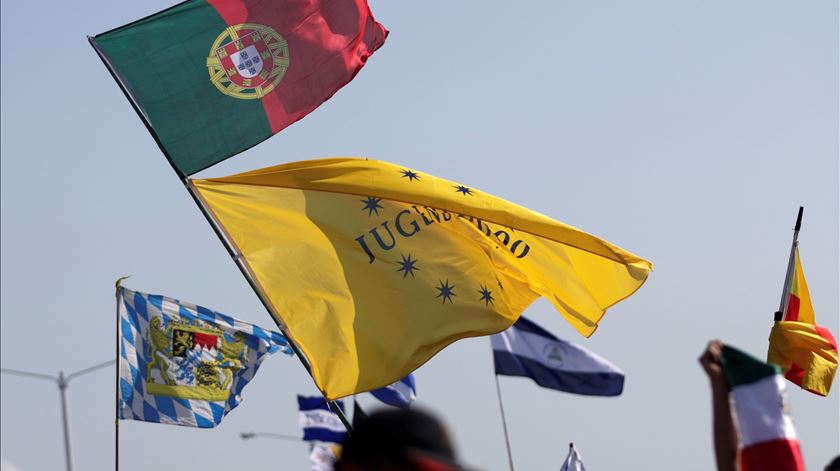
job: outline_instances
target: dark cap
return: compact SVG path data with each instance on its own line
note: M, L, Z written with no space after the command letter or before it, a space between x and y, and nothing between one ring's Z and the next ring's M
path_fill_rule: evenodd
M456 462L454 449L448 433L440 421L430 413L415 408L405 409L381 410L370 415L358 423L354 431L344 442L340 460L336 466L336 471L363 470L382 470L443 471L460 469Z

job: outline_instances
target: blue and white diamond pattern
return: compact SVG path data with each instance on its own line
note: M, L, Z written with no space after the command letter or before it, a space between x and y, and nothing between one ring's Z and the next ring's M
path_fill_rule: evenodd
M145 294L120 287L118 295L121 321L120 330L120 388L119 392L120 408L120 419L133 420L206 428L217 426L224 416L241 402L241 393L246 384L252 379L265 356L278 351L291 355L291 350L285 337L279 333L265 330L221 313L199 306L158 295ZM232 336L237 331L247 334L245 356L241 369L235 372L230 387L230 395L226 401L217 401L190 399L150 394L146 391L146 369L152 349L148 339L149 323L154 316L160 318L166 324L172 321L201 322L219 329Z

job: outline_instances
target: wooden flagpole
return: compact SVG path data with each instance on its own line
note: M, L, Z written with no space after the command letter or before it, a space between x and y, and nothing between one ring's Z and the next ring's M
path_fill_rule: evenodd
M274 322L284 335L295 354L314 381L310 363L279 319L263 291L258 285L240 252L236 249L230 240L223 234L221 227L206 207L187 176L179 170L163 145L153 127L132 97L108 60L95 44L93 37L88 36L88 41L141 120L172 168L184 185L186 189L223 245ZM335 401L327 400L323 391L318 388L330 408L340 419L350 435L353 431L352 425L345 414Z
M789 261L780 301L779 309L774 314L774 321L777 322L783 320L787 312L788 299L795 268L796 249L798 244L798 236L801 226L804 211L804 207L800 206L798 211L798 215L795 224L793 238L789 256Z

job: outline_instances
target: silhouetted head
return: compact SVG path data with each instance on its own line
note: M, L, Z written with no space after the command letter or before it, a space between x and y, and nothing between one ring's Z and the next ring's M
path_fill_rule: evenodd
M825 471L840 471L840 455L839 455L833 459L825 468Z
M448 433L439 420L430 414L414 408L377 411L359 422L354 431L344 442L340 460L335 467L336 471L446 471L458 469L455 459L455 452Z

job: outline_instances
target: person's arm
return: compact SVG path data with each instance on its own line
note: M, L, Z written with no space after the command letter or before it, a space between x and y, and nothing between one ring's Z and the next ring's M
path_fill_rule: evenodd
M720 361L723 345L719 340L710 341L706 349L700 357L699 361L709 378L712 392L713 418L713 434L715 453L718 471L739 471L738 458L738 439L731 411L728 393L728 383Z

